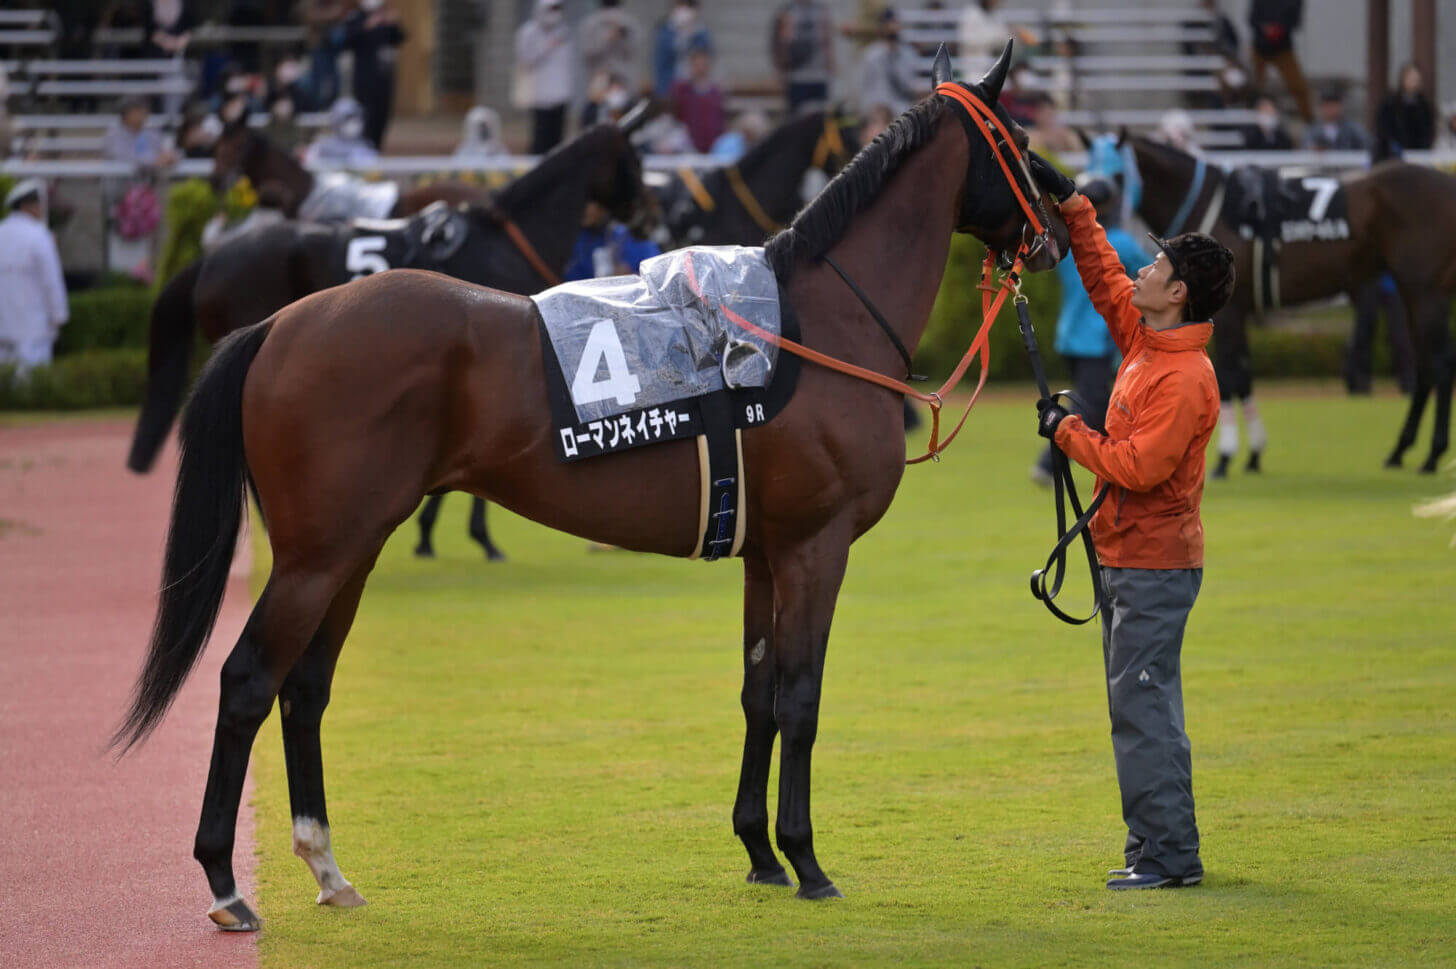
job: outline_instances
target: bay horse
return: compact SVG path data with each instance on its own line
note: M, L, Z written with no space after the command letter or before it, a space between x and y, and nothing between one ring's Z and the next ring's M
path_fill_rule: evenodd
M1449 333L1449 300L1456 295L1456 178L1431 168L1399 161L1388 161L1339 180L1347 202L1349 238L1337 241L1285 241L1280 252L1279 302L1286 307L1348 293L1353 304L1359 285L1387 271L1393 276L1404 304L1418 365L1407 416L1386 467L1400 468L1405 451L1415 444L1423 412L1433 391L1436 400L1431 449L1420 471L1434 473L1449 444L1453 380L1456 369ZM1171 146L1140 136L1130 137L1143 185L1139 214L1156 234L1204 228L1235 253L1237 284L1230 302L1214 317L1215 363L1224 405L1220 416L1219 461L1213 475L1223 478L1240 445L1232 404L1239 402L1249 425L1250 449L1247 470L1258 471L1265 435L1254 399L1248 335L1249 318L1265 311L1256 295L1261 268L1254 266L1254 242L1243 237L1219 210L1230 175Z
M141 474L150 469L180 405L197 330L213 344L235 330L256 323L306 295L348 282L353 274L345 249L362 231L354 224L313 225L284 221L229 240L177 273L163 288L151 310L147 390L127 461L128 468ZM656 211L643 186L640 160L629 142L629 128L600 124L560 147L489 201L489 207L466 207L470 228L462 248L445 263L428 266L461 279L524 295L537 292L559 279L576 240L587 201L598 202L620 221L644 225ZM469 532L493 561L503 557L486 528L484 502L472 504ZM436 496L422 510L422 547L428 547L428 531L440 504ZM378 253L369 252L358 268L367 273ZM519 231L526 248L510 234Z
M834 113L816 110L779 125L735 163L698 173L685 168L669 176L665 186L655 190L664 216L664 225L675 245L758 245L782 229L802 206L799 188L807 171L817 169L830 177L837 173L859 148L859 121Z
M213 146L213 186L221 194L238 176L246 176L255 188L261 191L266 184L272 186L282 200L282 210L289 219L298 218L300 208L313 192L317 184L316 176L291 154L273 143L263 134L249 125L244 117L226 123ZM451 205L484 201L489 196L486 188L459 182L440 181L401 191L391 211L382 214L392 217L409 216L438 200Z
M214 748L194 850L215 897L209 916L226 930L256 930L260 919L237 891L232 865L235 821L252 743L278 698L292 807L294 848L317 878L320 904L364 904L333 860L318 733L336 663L377 555L425 492L468 489L553 528L636 551L688 557L701 533L698 449L685 439L564 465L554 455L538 310L530 299L420 271L395 269L308 297L225 340L207 364L183 419L181 459L156 625L134 698L114 743L129 747L154 729L199 656L216 618L244 505L245 481L257 496L273 551L271 575L223 669ZM750 855L748 882L793 885L769 841L766 793L774 741L782 738L776 841L798 877L801 898L840 896L816 860L810 817L810 768L830 626L851 543L884 516L906 467L899 394L837 370L806 366L784 411L742 437L745 495L743 689L746 736L732 827ZM1022 151L1026 137L996 103L1012 53L1011 44L976 85L953 83L943 47L932 68L938 92L910 109L861 152L765 251L809 347L884 375L903 371L898 341L914 348L924 332L956 230L971 232L995 252L1023 249L1035 219L1023 196L1041 199L1024 166L1008 165L1003 154L1017 150L968 116L976 97ZM1056 263L1058 246L1039 236L1026 268L1044 271ZM889 322L895 341L875 324L871 299ZM831 255L858 292L825 265ZM1066 227L1049 221L1063 250Z

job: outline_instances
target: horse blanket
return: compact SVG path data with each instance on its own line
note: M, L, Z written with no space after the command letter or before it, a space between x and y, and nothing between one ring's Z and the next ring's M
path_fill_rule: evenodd
M797 329L761 248L729 246L680 249L642 262L640 276L611 277L566 283L532 297L539 310L558 456L567 461L704 433L701 401L726 395L734 427L753 427L769 421L787 400L797 373L797 359L734 323L725 308L770 333L796 338Z

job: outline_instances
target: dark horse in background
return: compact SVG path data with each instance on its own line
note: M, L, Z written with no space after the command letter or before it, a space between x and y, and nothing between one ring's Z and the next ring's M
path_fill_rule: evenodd
M789 121L776 128L735 163L697 173L687 168L668 176L660 187L648 176L663 213L663 225L675 245L758 245L782 229L802 206L800 187L806 172L815 169L833 177L859 149L860 120L818 110Z
M1406 311L1419 366L1407 416L1386 466L1400 468L1405 451L1415 444L1423 412L1433 391L1436 401L1431 449L1420 471L1434 472L1449 443L1453 379L1456 367L1449 330L1449 300L1456 295L1456 177L1426 167L1393 160L1340 180L1347 202L1349 239L1283 243L1279 258L1280 303L1288 307L1345 293L1355 302L1358 286L1387 271L1394 277ZM1218 200L1225 197L1230 176L1215 165L1205 165L1203 178L1195 178L1200 162L1185 152L1136 135L1130 139L1144 185L1139 214L1155 233L1205 229L1234 251L1238 284L1228 305L1215 316L1215 363L1225 407L1220 418L1220 457L1214 476L1223 476L1240 445L1231 402L1240 401L1250 428L1251 448L1248 470L1258 471L1264 432L1254 402L1247 326L1251 316L1263 315L1256 299L1254 245L1222 216Z
M382 545L428 492L467 489L551 527L626 549L687 557L701 534L697 442L682 439L566 465L554 455L538 311L531 299L422 272L400 269L318 293L229 338L210 359L183 419L181 460L156 629L118 744L135 744L159 722L203 648L216 618L250 481L263 511L273 552L270 578L223 669L215 743L194 850L215 898L209 917L228 930L256 930L260 919L237 891L232 864L236 816L254 736L278 699L297 852L317 878L320 904L363 904L334 861L325 804L319 732L334 668ZM805 365L795 394L777 418L742 434L745 487L743 690L746 735L733 826L750 855L750 882L792 885L770 842L766 799L773 745L782 738L776 841L798 876L802 898L840 895L816 860L810 816L810 769L830 627L851 544L886 513L906 467L900 394L829 369ZM765 252L809 347L888 375L904 372L900 353L857 295L822 260L831 255L877 305L907 347L919 344L944 272L953 232L967 230L1001 253L1023 244L1028 223L992 150L950 95L936 94L912 108L858 155ZM1011 45L971 92L994 107L1010 61ZM1040 245L1028 268L1050 269L1058 247ZM950 61L942 48L932 73L937 83L950 81ZM998 106L995 113L1019 145L1026 137ZM1012 160L1020 192L1039 197Z
M211 342L266 318L295 300L364 274L391 267L381 246L388 237L410 231L369 222L320 225L286 222L267 226L231 239L178 273L161 291L151 314L148 386L127 463L137 473L149 470L178 410L187 379L196 330ZM542 276L542 267L559 276L571 252L587 201L596 201L625 223L645 223L653 208L641 180L640 160L628 141L630 130L601 124L561 147L483 206L466 206L457 223L467 230L462 244L444 263L428 260L429 246L420 246L418 257L406 263L511 292L530 295L555 281ZM484 503L472 506L470 532L493 560L501 557L485 526ZM545 266L538 266L507 233L506 220L516 226ZM414 316L406 315L397 322L402 328L414 325ZM427 217L416 215L411 228Z

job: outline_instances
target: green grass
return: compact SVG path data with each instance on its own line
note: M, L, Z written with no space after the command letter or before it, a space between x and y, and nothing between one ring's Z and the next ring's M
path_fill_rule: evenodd
M887 518L854 548L831 639L813 781L818 857L849 898L831 903L801 903L787 890L743 884L748 861L730 830L740 751L740 566L586 551L583 543L492 509L492 525L511 562L488 567L464 538L465 498L448 498L438 531L439 561L414 561L412 524L386 547L341 662L323 737L337 856L371 905L351 912L316 908L312 878L290 851L286 782L276 723L265 727L255 753L264 966L850 966L1451 966L1456 958L1452 863L1456 840L1456 749L1453 568L1446 527L1411 516L1411 505L1450 483L1379 467L1404 407L1398 397L1353 400L1301 386L1264 394L1272 445L1263 475L1210 485L1204 502L1209 568L1186 638L1184 679L1207 882L1194 890L1126 895L1105 891L1103 870L1119 862L1122 838L1096 632L1056 624L1025 588L1051 541L1050 499L1025 478L1036 449L1030 393L1001 391L978 410L943 464L911 469Z

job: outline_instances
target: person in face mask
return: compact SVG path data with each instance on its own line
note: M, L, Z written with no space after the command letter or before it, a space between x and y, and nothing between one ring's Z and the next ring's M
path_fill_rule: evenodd
M565 19L562 0L538 0L535 15L520 26L515 39L515 75L513 83L513 101L516 107L531 111L532 121L531 154L544 154L560 143L564 135L566 110L575 90L576 52L572 32Z
M1267 150L1289 150L1293 148L1292 138L1284 127L1280 112L1272 97L1262 96L1255 102L1256 122L1245 131L1245 147L1250 150L1260 151Z
M667 97L674 82L687 76L690 53L693 49L713 49L711 36L700 20L697 0L676 0L667 17L659 24L654 45L654 91L658 97Z
M354 52L353 95L363 109L363 136L376 150L381 148L392 110L395 84L395 67L399 48L408 37L400 25L399 14L384 0L360 0L359 8L347 17L343 25L343 47Z
M456 158L463 161L482 160L506 154L506 148L499 138L500 120L496 111L484 105L476 105L467 112L463 124L462 139L455 153Z
M0 283L6 298L0 301L0 365L14 364L22 374L33 367L48 364L59 329L68 319L68 303L61 265L55 241L46 224L46 187L39 179L29 178L16 183L4 201L5 218L0 221Z
M364 138L364 112L358 103L348 98L340 98L330 109L330 130L312 143L305 152L305 165L322 164L326 166L353 167L367 166L377 160L378 154L373 145Z

